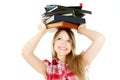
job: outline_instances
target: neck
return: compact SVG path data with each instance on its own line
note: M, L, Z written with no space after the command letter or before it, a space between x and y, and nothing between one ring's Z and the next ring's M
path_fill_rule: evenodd
M66 63L66 56L57 56L59 60L63 62L64 63Z

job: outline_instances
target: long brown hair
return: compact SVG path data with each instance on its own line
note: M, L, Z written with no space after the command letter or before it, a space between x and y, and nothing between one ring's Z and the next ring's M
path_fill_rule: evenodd
M54 44L56 43L54 43L56 38L58 35L62 30L66 31L69 36L71 40L72 44L72 46L71 44L72 48L71 52L67 55L66 60L66 62L69 66L72 72L77 75L78 79L79 80L86 80L85 77L85 71L84 66L82 62L82 57L80 55L76 55L75 52L76 47L76 43L74 34L72 30L67 28L61 28L63 29L58 29L58 30L55 34L53 38L52 45L52 58L57 58L57 54L54 49Z

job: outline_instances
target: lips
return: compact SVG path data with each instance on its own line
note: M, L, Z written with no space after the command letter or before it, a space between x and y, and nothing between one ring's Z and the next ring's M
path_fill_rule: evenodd
M64 47L59 47L60 50L65 51L68 49Z

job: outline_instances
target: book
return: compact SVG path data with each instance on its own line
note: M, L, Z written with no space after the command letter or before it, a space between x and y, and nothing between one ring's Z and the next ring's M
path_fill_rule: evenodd
M83 16L84 16L85 13L91 14L91 11L83 10L80 9L83 7L79 6L72 6L66 7L68 6L55 5L47 5L49 6L45 7L46 11L44 14L44 16L48 16L56 14L59 14L68 13L68 11L71 12L75 12L76 15L76 13L81 15L82 14L81 18ZM77 14L77 16L78 16L78 15Z
M58 7L55 5L47 5L44 9L47 11L45 12L50 12L56 9Z
M80 13L82 12L77 11L70 9L72 10L61 10L48 13L46 13L42 14L42 17L49 17L56 14L60 15L64 15L68 14L72 16L74 13L74 17L82 17L86 14Z
M77 9L81 10L82 8L82 6L67 6L55 5L47 5L45 8L46 12L49 12L61 10L66 10L64 9L68 8L71 9L69 8L73 9Z
M78 27L79 25L68 22L64 21L57 21L59 22L55 22L47 24L46 23L46 27L49 29L50 28L67 28L78 29Z
M85 15L81 13L77 13L73 11L75 10L71 11L73 10L66 10L64 11L58 11L54 13L43 14L42 16L44 19L48 19L49 18L53 15L57 14L58 15L66 16L77 17L83 17Z
M63 21L70 22L76 24L81 24L86 23L85 18L77 17L65 16L54 14L56 15L53 15L49 18L45 20L45 24L52 23L50 22Z
M74 14L74 10L70 9L72 10L60 10L51 12L47 12L41 15L44 17L49 16L51 16L55 14L60 14L58 15L69 13L73 12Z

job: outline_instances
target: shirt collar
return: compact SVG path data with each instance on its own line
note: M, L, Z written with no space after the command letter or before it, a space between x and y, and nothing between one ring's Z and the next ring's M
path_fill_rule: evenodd
M52 65L58 65L58 64L62 66L68 66L68 64L66 64L61 61L57 58L53 58L52 63Z

